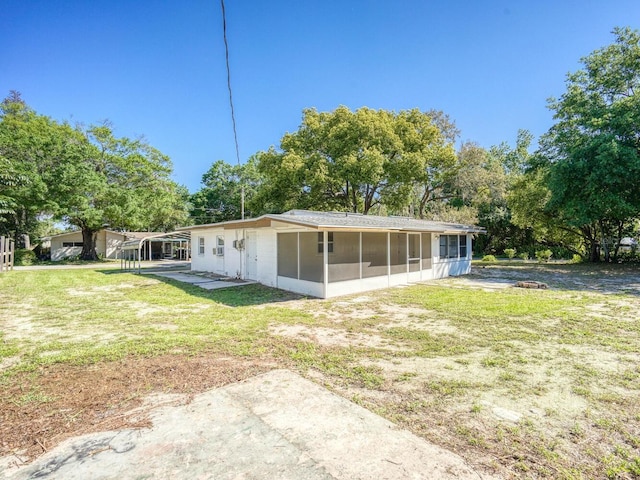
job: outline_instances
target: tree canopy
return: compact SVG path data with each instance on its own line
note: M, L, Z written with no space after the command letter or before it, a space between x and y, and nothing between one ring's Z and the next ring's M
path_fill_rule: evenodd
M582 60L584 68L567 76L567 91L558 99L551 99L549 106L555 113L555 124L541 141L541 154L549 164L547 182L550 192L547 209L556 212L571 226L582 231L591 261L599 259L598 244L603 247L606 261L610 258L609 246L617 243L634 220L640 216L640 103L640 34L628 28L615 28L615 43L595 51Z
M193 223L198 224L213 223L241 218L242 214L241 209L242 202L241 193L244 188L245 214L249 216L260 215L264 210L263 206L254 201L258 190L262 185L262 175L257 171L257 156L252 156L244 165L231 165L222 160L216 161L202 177L202 188L190 197L190 213Z
M427 169L454 158L454 147L438 126L435 118L416 109L397 112L361 108L354 112L342 106L331 112L319 112L314 109L304 109L302 123L297 132L287 134L281 139L279 151L274 148L259 154L258 170L265 176L265 182L258 196L262 202L278 210L286 210L293 207L358 212L366 214L373 208L383 206L392 212L407 207L415 183L426 175Z
M95 233L106 226L118 230L140 230L171 229L186 218L186 189L175 184L170 178L172 169L170 159L141 139L116 138L109 123L86 128L58 122L34 112L18 97L12 95L3 101L0 122L0 156L24 181L11 181L11 188L3 188L3 194L14 207L3 214L5 227L15 235L31 233L39 215L48 214L79 228L83 234L82 259L95 259Z

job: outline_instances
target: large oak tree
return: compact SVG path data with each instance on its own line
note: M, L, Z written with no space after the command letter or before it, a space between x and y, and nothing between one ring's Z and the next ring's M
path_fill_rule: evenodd
M4 193L15 205L13 217L19 217L18 212L23 211L26 217L34 219L39 215L46 213L81 230L83 237L82 259L89 260L97 258L95 247L96 233L106 227L118 230L142 230L171 229L186 219L186 191L170 179L172 168L169 158L143 140L116 137L110 125L106 124L86 128L58 122L38 114L14 98L9 97L5 100L0 121L0 155L28 180ZM14 221L16 225L15 233L29 233L29 227Z
M585 68L568 75L566 92L558 99L551 100L550 107L555 113L556 122L542 141L542 152L549 164L548 187L551 194L547 204L549 210L558 212L569 224L582 232L590 260L597 261L600 257L599 247L603 248L606 261L610 258L609 244L617 245L625 230L640 214L640 97L640 34L628 28L616 28L613 32L616 38L613 44L595 51L581 61Z
M454 149L437 124L438 118L416 109L394 112L363 107L354 112L343 106L332 112L319 112L314 109L304 109L302 123L297 132L285 134L280 143L280 148L259 153L259 169L265 177L265 182L258 195L258 200L276 210L299 208L351 211L366 214L376 207L383 206L390 212L401 211L408 206L416 182L424 180L428 174L430 165L437 166L454 158Z

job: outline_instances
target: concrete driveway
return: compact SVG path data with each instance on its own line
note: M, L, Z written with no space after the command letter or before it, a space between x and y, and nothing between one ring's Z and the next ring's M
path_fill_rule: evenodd
M195 396L190 402L177 406L164 406L151 411L153 426L149 429L102 432L68 440L30 465L16 469L5 459L0 464L7 478L16 480L39 479L253 479L350 479L486 479L493 478L474 471L457 455L431 444L361 407L338 396L290 371L276 370L240 383L230 385Z

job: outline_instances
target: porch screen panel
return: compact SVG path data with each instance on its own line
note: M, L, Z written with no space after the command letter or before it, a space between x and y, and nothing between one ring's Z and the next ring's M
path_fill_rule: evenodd
M408 253L409 265L409 271L414 272L419 271L421 267L420 244L421 238L420 234L408 234L408 243L409 249Z
M277 238L277 249L278 275L280 276L298 279L298 233L278 233Z
M333 282L356 279L360 279L360 234L356 232L333 232L333 251L328 254L328 281Z
M432 268L432 262L431 245L432 237L431 233L422 233L422 269L428 269Z
M387 233L362 233L362 277L365 278L387 275Z
M407 238L405 233L390 233L390 250L391 274L400 273L407 273Z
M300 268L299 275L299 279L314 282L323 282L323 270L324 260L323 253L318 253L318 236L317 232L304 232L299 234L299 262Z

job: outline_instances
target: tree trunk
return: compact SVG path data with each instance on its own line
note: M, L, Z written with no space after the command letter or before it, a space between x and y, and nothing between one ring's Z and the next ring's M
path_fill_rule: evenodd
M618 261L618 258L620 246L624 229L624 223L623 221L619 221L617 227L617 239L615 244L615 248L613 254L613 261L616 262Z
M605 228L604 221L600 219L599 223L600 227L601 239L601 243L602 247L604 250L604 262L609 263L611 259L610 258L610 251L608 243L609 243L609 238L606 237L606 233Z
M98 232L84 226L82 229L83 244L82 251L80 255L80 259L86 261L94 261L98 260L98 256L96 252L96 241L97 233Z

